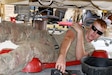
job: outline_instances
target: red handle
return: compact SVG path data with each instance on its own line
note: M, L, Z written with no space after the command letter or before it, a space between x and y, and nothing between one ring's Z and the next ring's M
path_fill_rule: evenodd
M1 54L7 53L13 50L11 49L3 49L0 51L0 55Z
M81 63L79 60L73 60L75 61L70 61L66 62L66 66L70 66L82 64ZM55 68L55 64L57 63L43 63L42 66L43 69L48 68Z

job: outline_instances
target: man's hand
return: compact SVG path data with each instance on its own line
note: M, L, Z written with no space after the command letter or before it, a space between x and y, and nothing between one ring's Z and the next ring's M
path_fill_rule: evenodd
M66 64L65 58L61 55L60 55L56 63L56 64L55 68L59 70L63 73L65 72Z
M72 26L76 31L78 33L82 33L83 32L82 29L81 25L77 23L73 23L73 26Z

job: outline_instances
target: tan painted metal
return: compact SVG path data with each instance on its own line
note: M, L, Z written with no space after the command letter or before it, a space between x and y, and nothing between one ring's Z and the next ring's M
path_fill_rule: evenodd
M0 0L2 4L8 4L20 2L24 1L28 1L29 3L29 0Z

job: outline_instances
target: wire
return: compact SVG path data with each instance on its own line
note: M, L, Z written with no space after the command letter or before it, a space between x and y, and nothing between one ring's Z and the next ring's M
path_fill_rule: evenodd
M46 1L38 0L39 4L43 6L48 6L52 5L53 1L54 0Z
M102 10L99 8L100 7L96 5L92 2L95 0L90 0L91 4L99 10Z

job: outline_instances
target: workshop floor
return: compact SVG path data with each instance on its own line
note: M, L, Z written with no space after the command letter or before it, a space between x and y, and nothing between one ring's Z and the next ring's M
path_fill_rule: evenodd
M38 73L25 73L21 72L14 74L17 75L51 75L51 70L55 68L51 68L49 69L45 69L42 71ZM67 67L67 70L80 70L81 71L81 75L84 75L81 70L81 65L77 65L75 66L71 66Z

